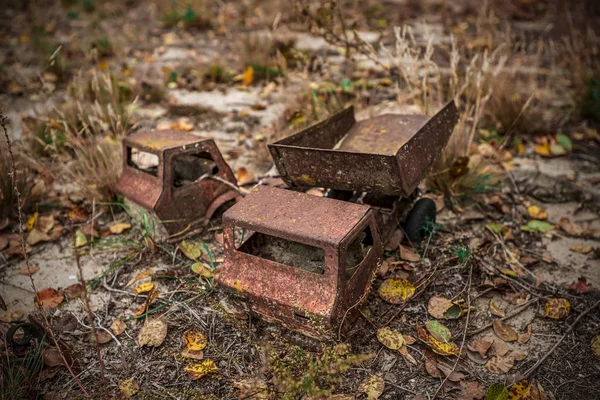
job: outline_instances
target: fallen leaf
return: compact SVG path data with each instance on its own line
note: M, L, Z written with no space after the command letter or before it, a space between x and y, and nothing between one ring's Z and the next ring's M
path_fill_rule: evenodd
M467 345L470 350L478 352L482 357L486 357L486 355L488 351L492 345L493 341L493 339L489 337L485 337L483 338L474 340L470 343Z
M492 349L489 353L488 355L491 356L505 356L509 351L510 350L508 344L500 338L496 336L494 336L493 344L492 345Z
M139 391L139 386L136 382L133 377L123 381L119 384L119 389L120 391L125 397L130 398L136 395Z
M63 289L64 294L66 295L69 300L76 298L82 295L84 290L83 284L79 283L75 283Z
M392 304L399 304L409 298L413 295L415 291L415 287L408 281L404 279L391 278L384 281L380 287L378 292L381 298L388 302Z
M203 360L204 358L203 351L201 350L196 351L188 349L187 347L182 350L181 355L183 358L192 359L199 361Z
M58 349L54 348L47 348L42 351L42 356L44 364L49 367L54 367L64 365L64 361L62 356Z
M139 273L126 284L125 287L129 287L130 286L134 283L140 280L146 279L154 274L154 271L151 269L147 269Z
M182 119L183 120L179 120L171 125L171 129L175 130L176 131L188 132L192 130L193 128L193 124L192 124L187 121Z
M434 296L429 299L428 305L428 313L433 317L439 319L444 319L444 314L449 308L453 306L452 301L443 297L439 296Z
M92 238L97 238L101 237L98 231L95 227L94 228L92 223L88 224L86 224L82 225L80 229L83 234L87 237L88 236Z
M242 81L245 86L248 86L252 84L254 79L254 70L252 66L248 66L244 73L242 75Z
M195 351L200 351L205 348L207 344L207 340L205 336L201 332L191 329L184 332L184 341L188 349Z
M548 215L543 209L535 205L530 205L527 209L528 213L530 217L539 220L543 220L547 219Z
M520 361L524 360L527 356L528 354L524 352L516 351L514 351L511 353L511 357L516 361Z
M404 344L404 338L402 334L396 330L391 329L387 327L384 327L377 330L377 339L386 347L392 350L399 350Z
M255 179L253 175L249 173L247 169L245 167L241 167L237 169L236 174L237 179L239 187L255 181Z
M570 221L568 218L564 217L563 216L560 220L560 226L563 231L572 236L580 236L582 235L584 231L582 227L575 223Z
M593 353L595 357L600 358L600 335L596 335L592 340L591 345L592 354Z
M408 349L404 344L398 351L403 357L406 360L410 363L414 365L416 365L418 364L416 360L413 356L409 354Z
M131 224L127 223L119 222L112 224L109 229L111 233L116 234L120 234L127 230L131 228Z
M384 248L385 251L395 251L399 248L400 244L404 238L404 232L400 229L395 229L389 237L386 242Z
M5 323L12 323L18 321L22 318L24 314L23 311L19 310L6 310L8 311L4 311L0 312L0 321L1 321Z
M190 364L183 369L188 373L192 380L196 380L201 378L209 374L217 372L217 368L213 360L206 360L200 363Z
M550 147L548 142L546 142L539 145L534 146L533 148L534 152L535 152L540 155L546 157L550 156Z
M428 332L437 340L445 343L449 343L451 338L451 333L449 329L445 326L439 322L435 320L428 320L425 325Z
M179 248L186 257L192 260L196 261L201 257L203 252L200 244L194 241L187 241L185 240L180 243Z
M195 273L206 278L211 278L213 277L213 273L211 269L207 266L202 263L198 262L196 262L191 266L191 270Z
M50 216L43 216L38 218L37 224L36 228L40 231L44 233L47 233L51 231L55 223L54 218L51 214Z
M522 344L526 344L529 340L531 336L532 330L532 323L528 324L526 332L522 334L518 335L518 340L517 338L518 343Z
M505 374L509 372L513 368L514 364L514 359L510 356L504 356L506 357L498 356L494 356L486 365L487 370L494 374Z
M493 384L489 387L484 400L508 400L508 391L504 384L500 383L497 383Z
M437 367L444 375L447 379L453 382L457 382L463 379L466 376L463 373L455 370L453 372L453 367L450 365L442 361L438 361Z
M36 224L39 214L40 213L36 212L30 217L29 217L26 223L26 230L28 231L32 231L34 228Z
M555 156L558 156L566 154L566 149L562 146L559 144L551 144L550 147L550 153Z
M434 352L438 354L446 356L449 355L458 355L460 351L458 347L455 343L448 343L439 341L432 336L429 336L427 343Z
M140 331L137 338L137 343L139 347L146 346L156 347L161 345L165 339L167 335L167 324L158 318L153 320L146 320L146 322Z
M375 400L379 398L383 393L385 385L384 379L376 375L372 375L362 382L358 389L359 393L363 393L367 396L367 400Z
M24 276L32 275L36 273L40 270L40 267L39 266L30 264L29 266L26 265L21 268L18 273L21 275L26 275Z
M499 306L495 305L492 299L490 299L489 306L489 310L491 314L502 318L505 317L505 312Z
M558 133L555 137L558 144L559 144L566 149L570 150L572 147L572 142L570 138L566 134L562 133Z
M411 262L416 262L420 261L421 258L419 254L415 253L414 249L401 245L399 246L400 250L400 258L403 260Z
M144 282L137 286L134 291L136 294L140 294L147 293L154 289L154 285L155 286L153 282Z
M493 320L493 328L496 335L503 340L508 342L512 341L516 341L518 339L518 335L516 331L509 325L503 321L498 319Z
M592 247L588 245L578 244L571 244L569 247L570 250L575 252L583 254L587 254L591 252L593 249Z
M561 319L566 317L569 313L571 307L570 303L567 299L561 298L555 298L548 300L545 304L544 310L547 317L555 319Z
M46 233L40 231L36 228L32 230L31 230L27 236L26 240L29 245L33 246L41 242L47 242L52 240L52 237Z
M459 381L459 394L458 392L455 398L458 400L471 400L482 399L486 395L486 391L484 386L480 383L476 381Z
M64 296L60 292L55 289L48 288L38 292L34 300L35 302L39 302L43 308L55 308L59 306L64 300Z
M103 330L97 330L95 339L92 334L90 340L93 343L95 341L99 344L104 344L110 342L113 338L109 333Z
M80 207L75 207L68 211L68 216L73 222L77 223L81 223L85 222L89 218L89 214L84 208Z
M508 399L513 400L546 400L547 398L544 392L539 383L535 384L526 380L522 380L513 384L508 393Z
M269 392L267 384L263 379L255 378L247 378L233 383L233 385L239 392L238 399L264 400L269 400ZM350 399L353 400L353 397Z
M416 339L413 337L409 335L403 335L404 340L405 344L410 345L416 343Z
M585 277L579 277L577 283L574 283L569 286L569 289L573 290L580 294L584 294L589 292L591 289L592 285L587 283L587 281Z
M87 238L84 233L80 230L77 230L75 233L75 241L74 246L75 248L79 248L84 246L88 244Z
M434 378L443 378L443 374L437 367L437 360L436 356L432 354L432 356L426 358L425 363L425 368L428 374Z
M525 225L521 226L521 230L527 232L540 232L545 233L550 231L555 227L549 223L545 221L535 220L530 220L527 225Z
M109 328L115 336L118 336L124 332L126 328L126 325L121 319L117 318L110 324Z

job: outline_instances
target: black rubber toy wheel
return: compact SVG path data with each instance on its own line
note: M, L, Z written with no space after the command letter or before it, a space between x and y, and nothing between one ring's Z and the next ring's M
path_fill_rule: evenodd
M435 225L436 219L436 206L434 201L429 198L422 198L417 201L407 217L404 229L410 241L416 244L420 244L424 238L428 236Z

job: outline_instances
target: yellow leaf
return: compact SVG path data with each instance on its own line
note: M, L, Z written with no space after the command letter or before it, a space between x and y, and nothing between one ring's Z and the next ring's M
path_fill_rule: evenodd
M441 355L459 355L459 349L457 345L453 342L447 343L440 341L436 339L430 335L427 340L427 342L433 351Z
M550 148L548 142L544 143L543 144L534 146L533 150L538 154L546 157L550 156Z
M79 248L84 246L88 244L87 238L84 233L80 230L77 230L75 233L75 241L74 246L75 248Z
M377 339L386 347L392 350L398 350L402 347L404 343L404 339L403 335L399 332L391 329L387 327L382 327L377 332Z
M104 60L98 63L98 68L100 71L104 71L109 68L109 64L108 61Z
M540 220L545 220L548 216L546 212L541 208L535 205L532 205L527 208L529 216L532 218Z
M585 254L590 253L593 249L592 247L588 245L576 244L571 244L569 247L570 250L578 253Z
M27 35L24 34L19 36L19 41L22 43L28 43L30 41L30 37L31 36Z
M208 278L212 278L213 274L211 270L206 266L202 263L198 262L192 265L191 268L193 272L201 276Z
M562 298L554 298L547 301L544 308L546 316L550 318L556 319L560 319L564 318L569 314L571 306L569 300Z
M198 260L202 255L202 250L199 244L193 241L187 241L185 240L180 243L179 248L183 253L186 257L192 260Z
M492 299L490 299L489 306L489 310L491 314L502 318L505 317L505 312L498 306L494 303Z
M592 352L596 358L600 358L600 335L598 335L593 338L591 345Z
M113 333L116 337L117 336L124 332L126 326L124 322L120 319L118 318L113 321L109 327L109 328Z
M115 223L111 225L109 229L111 233L116 234L120 234L126 230L130 229L131 228L131 224L127 223Z
M34 228L37 221L39 215L38 212L35 212L28 220L26 224L26 227L27 231L31 231Z
M388 302L392 304L399 304L409 298L413 295L415 291L415 287L408 281L404 279L390 278L383 282L379 289L379 294L381 298Z
M207 360L199 363L190 364L183 369L190 375L193 380L199 379L209 374L217 372L217 368L213 360Z
M522 380L515 383L510 389L508 395L508 400L541 400L547 398L542 388L539 384L539 381L535 386L533 383L526 380Z
M125 397L130 398L134 396L138 393L139 389L139 385L135 382L133 377L132 377L128 379L123 381L119 384L119 387L120 391Z
M185 331L184 336L184 341L188 349L195 351L201 351L206 347L207 343L207 339L202 333L192 329Z
M254 75L254 70L252 66L249 66L246 70L242 75L242 81L245 86L248 86L252 84L253 83Z
M368 400L375 400L379 398L383 393L385 385L384 379L376 375L373 375L368 378L362 382L358 390L362 393L366 394Z
M192 130L194 126L190 123L185 120L180 120L170 125L172 130L176 130L176 131L187 132Z
M135 292L137 294L141 294L149 292L153 289L154 289L154 283L150 282L145 282L143 283L142 283L136 287Z

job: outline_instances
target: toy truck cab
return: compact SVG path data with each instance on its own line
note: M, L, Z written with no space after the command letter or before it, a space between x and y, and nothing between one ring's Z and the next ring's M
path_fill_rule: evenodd
M315 337L321 338L341 329L345 330L357 315L359 303L366 298L374 273L382 261L382 243L373 211L367 206L314 196L299 192L258 185L240 202L227 211L223 216L225 263L219 267L216 279L230 291L248 299L251 310L269 321L278 322L290 329Z
M235 188L236 180L231 170L222 157L220 152L212 139L198 137L188 133L173 131L144 131L126 137L123 141L123 172L117 187L117 192L133 203L134 207L140 207L148 211L161 222L163 235L180 238L197 232L219 207L229 201L240 197Z

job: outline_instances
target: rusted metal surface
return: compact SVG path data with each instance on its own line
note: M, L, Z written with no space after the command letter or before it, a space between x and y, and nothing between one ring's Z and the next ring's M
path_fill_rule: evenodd
M170 131L146 131L127 136L123 141L123 172L117 187L117 192L143 208L154 213L161 221L168 234L180 237L188 236L200 229L204 222L210 218L216 209L228 201L239 198L239 193L223 181L236 185L236 180L230 168L223 159L221 153L212 139L198 137L187 133ZM158 165L150 171L137 168L132 160L132 155L137 152L149 153L158 157Z
M304 193L264 186L258 186L223 215L225 263L218 269L216 277L219 282L231 291L247 299L252 310L270 321L276 321L291 329L316 337L326 336L328 331L337 333L343 321L342 330L348 327L357 316L358 302L366 297L374 273L381 261L383 252L381 240L373 212L368 206L308 195ZM260 245L258 239L261 235L288 240L303 246L312 246L323 255L321 273L316 273L260 256L251 247ZM370 248L349 278L347 270L347 258L353 255L349 249L352 243L356 251L356 240L363 237L367 227L371 234ZM241 244L237 245L234 231L242 230L253 231ZM314 253L307 253L309 257L314 257Z
M292 187L323 187L331 189L364 192L376 194L403 197L409 196L425 176L447 143L459 116L454 103L450 102L433 117L406 115L384 115L359 122L355 121L353 107L348 108L319 123L296 134L269 145L269 149L282 178Z

